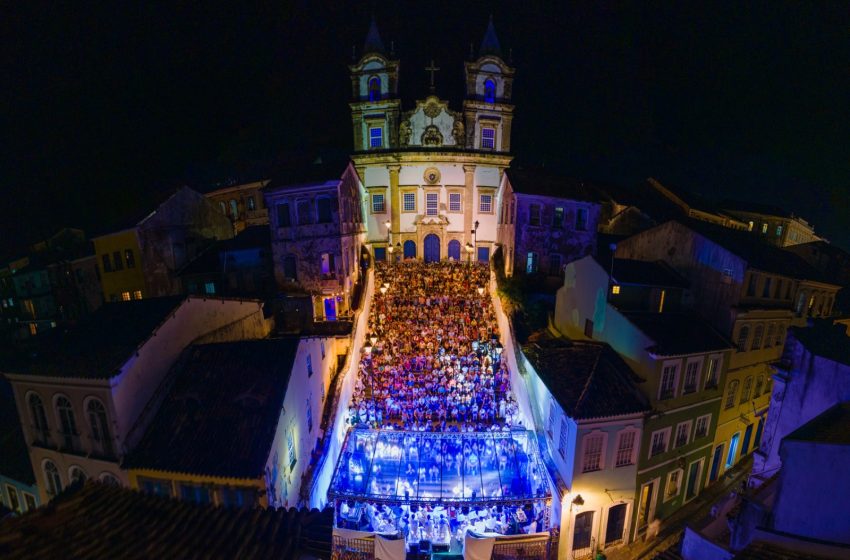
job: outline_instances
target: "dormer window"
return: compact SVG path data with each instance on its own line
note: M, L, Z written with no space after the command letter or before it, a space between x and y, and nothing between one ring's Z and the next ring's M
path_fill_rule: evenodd
M489 127L483 127L481 131L481 149L495 149L495 128Z
M486 79L484 83L484 99L486 103L495 103L496 95L496 85L492 79Z
M379 77L376 76L371 78L368 83L368 99L372 102L381 100L381 81Z
M370 127L369 132L369 137L370 142L369 144L371 148L382 148L382 127Z

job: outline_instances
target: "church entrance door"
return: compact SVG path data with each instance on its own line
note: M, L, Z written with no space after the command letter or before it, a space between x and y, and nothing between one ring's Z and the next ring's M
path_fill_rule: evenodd
M460 261L461 249L460 242L457 240L451 240L448 245L448 257L456 261Z
M429 234L424 239L424 258L425 262L438 262L440 259L440 238L435 234Z

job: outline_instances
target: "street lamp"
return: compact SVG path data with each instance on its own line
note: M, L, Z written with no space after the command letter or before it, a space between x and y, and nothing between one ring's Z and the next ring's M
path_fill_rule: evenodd
M367 342L365 346L363 348L364 352L368 355L371 354L372 349L373 347Z
M483 296L484 292L484 287L478 287L477 289L480 296Z
M370 340L373 346L375 345L378 339L378 338L373 332L370 336Z
M477 230L479 227L479 221L476 220L473 225L474 225L474 229L470 232L474 235L474 240L473 249L477 247ZM471 262L471 254L470 256L470 264Z

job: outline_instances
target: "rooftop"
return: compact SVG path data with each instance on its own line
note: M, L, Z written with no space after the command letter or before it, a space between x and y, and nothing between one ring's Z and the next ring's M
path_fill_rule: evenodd
M850 445L850 401L839 403L832 407L783 438L783 441L807 441L811 442L844 445Z
M262 475L272 445L299 341L295 337L244 341L189 346L169 372L170 387L168 393L140 442L124 463L126 468L141 468L216 476L255 479Z
M796 339L812 353L835 362L850 365L850 337L847 333L847 326L835 323L830 319L812 319L808 327L792 327L792 335Z
M641 380L613 349L604 343L545 338L526 344L523 348L523 352L548 388L568 416L578 420L629 414L649 410L648 403L635 384Z
M72 327L52 329L32 339L16 357L1 366L8 372L60 377L92 378L110 378L118 373L121 367L139 346L149 338L154 330L183 302L185 296L175 296L104 304L101 308Z
M618 258L614 258L612 272L612 280L618 284L671 287L676 288L689 288L689 282L670 266L663 261L646 261ZM610 261L606 262L598 259L600 265L607 270L612 266Z
M8 560L70 558L107 559L132 557L145 558L226 558L254 559L298 557L299 552L323 557L330 556L333 510L237 509L197 505L166 498L146 495L124 488L108 486L90 481L84 485L71 487L47 505L23 516L0 520L0 556Z
M589 183L557 174L547 169L535 168L510 168L506 171L514 192L522 194L547 196L571 200L597 202L603 198L601 194L594 186Z
M279 169L273 176L270 181L262 190L267 193L298 188L308 185L319 185L330 182L339 182L350 162L349 158L330 157L325 159L320 158L310 161L295 162Z
M261 249L265 249L271 254L271 230L266 224L259 226L249 226L232 239L218 240L211 245L200 255L178 271L179 276L189 276L198 274L223 273L220 257L221 253Z
M794 218L794 214L780 207L773 205L760 202L755 202L736 200L727 200L720 202L720 207L725 210L751 213L786 218Z
M668 312L662 313L635 311L621 311L622 315L655 343L647 349L651 353L662 356L675 356L725 350L735 347L731 341L725 337L696 315L689 313Z

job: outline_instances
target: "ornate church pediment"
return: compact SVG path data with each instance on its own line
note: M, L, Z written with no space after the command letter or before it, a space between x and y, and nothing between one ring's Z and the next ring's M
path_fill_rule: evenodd
M450 224L448 218L444 215L431 216L425 215L419 215L414 221L414 225L430 225L441 226Z
M435 96L430 96L423 100L417 101L416 108L403 114L399 127L399 138L401 146L418 146L429 147L452 146L463 146L465 141L465 129L461 113L451 111L448 107L448 102L441 100Z

